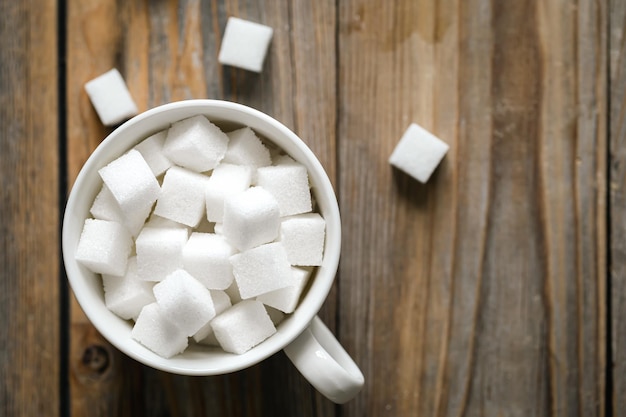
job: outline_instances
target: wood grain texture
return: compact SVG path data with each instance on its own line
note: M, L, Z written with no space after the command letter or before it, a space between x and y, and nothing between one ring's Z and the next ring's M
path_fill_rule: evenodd
M60 380L59 245L59 164L58 155L59 139L57 105L57 24L56 3L52 1L0 2L0 118L0 388L0 415L7 416L58 415L60 410Z
M626 176L626 25L626 3L618 1L610 1L609 22L609 59L610 111L609 127L610 135L610 169L609 173L610 187L610 249L611 261L610 265L611 329L611 361L612 375L611 406L614 416L626 416L626 343Z
M604 415L606 348L606 129L607 99L606 58L607 8L599 2L557 2L425 1L386 3L382 2L348 1L339 3L339 167L347 167L340 176L339 191L344 222L344 244L339 287L339 335L362 366L368 383L360 397L346 405L345 415L464 415ZM451 145L451 151L426 186L389 167L385 160L410 122L418 122Z
M134 0L126 3L104 0L72 1L68 2L68 88L68 154L70 183L74 179L89 154L110 130L102 127L83 90L83 83L112 67L119 69L141 111L171 101L192 98L219 98L250 105L273 116L298 133L317 154L333 179L335 175L336 80L335 75L335 7L332 1L311 2L165 1ZM301 377L282 352L249 369L221 377L193 378L172 375L147 368L125 357L109 345L87 321L76 302L71 308L71 411L73 416L198 415L270 415L333 416L336 406L321 396ZM219 65L216 58L228 16L237 16L274 27L274 35L263 72L257 74ZM334 329L336 295L333 291L320 315Z

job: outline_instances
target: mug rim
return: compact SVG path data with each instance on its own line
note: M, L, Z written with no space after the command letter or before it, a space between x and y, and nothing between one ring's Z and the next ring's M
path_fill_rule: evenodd
M273 117L251 107L230 101L209 99L195 99L172 102L158 106L137 115L113 130L92 152L81 168L67 197L62 226L62 251L66 275L76 299L89 320L107 341L128 356L144 364L160 370L183 375L217 375L236 371L252 366L282 349L304 331L323 305L333 284L338 267L341 244L341 223L337 199L328 175L315 155L299 136ZM209 347L196 348L191 346L182 354L168 359L160 357L130 337L130 323L114 315L104 304L101 281L99 291L92 288L99 275L89 271L75 260L74 254L85 218L91 217L88 211L99 188L97 170L130 149L141 140L181 119L173 115L186 115L190 117L195 114L218 115L212 121L230 122L243 126L251 124L232 119L241 116L244 121L253 121L251 128L306 166L314 195L327 224L323 261L316 271L307 293L294 311L278 326L275 334L246 353L239 355L213 350ZM211 356L219 359L206 360L203 350L215 352ZM120 332L129 334L123 338Z

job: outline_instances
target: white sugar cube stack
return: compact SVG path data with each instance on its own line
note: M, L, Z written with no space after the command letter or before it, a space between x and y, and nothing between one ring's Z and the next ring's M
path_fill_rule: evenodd
M273 28L231 16L228 20L224 33L218 57L218 61L222 64L236 67L255 72L261 73L266 54L273 35Z
M133 116L137 115L138 111L137 107L129 91L123 78L117 69L114 68L87 82L84 87L86 92L103 124L107 126L116 125Z
M131 337L158 355L165 358L169 358L184 351L188 345L188 339L184 332L175 324L168 319L162 311L158 304L155 302L145 306L141 311L131 331Z
M166 227L160 228L144 227L136 240L135 245L137 257L138 273L139 277L143 280L150 281L161 281L166 278L169 274L179 269L183 268L183 260L182 255L183 249L188 239L188 232L186 228L170 228Z
M240 354L244 353L276 332L275 327L261 302L254 300L245 300L234 305L223 312L211 322L211 326L220 345L225 351Z
M93 219L86 220L76 255L77 260L93 272L101 274L106 306L121 318L134 322L131 337L155 353L167 358L186 350L191 337L194 343L217 346L228 352L242 354L272 335L283 318L295 310L316 267L322 263L326 226L322 215L314 213L307 168L274 147L270 150L250 127L242 127L226 134L204 116L198 115L173 123L170 127L141 140L129 151L99 170L102 186L90 209Z
M119 223L105 220L93 219L86 219L83 228L76 251L75 259L93 272L103 274L118 276L123 276L126 271L129 256L131 252L132 244L132 237L125 228Z
M449 149L449 145L442 141L434 135L415 123L412 123L405 132L389 158L389 163L399 169L423 183L426 183Z
M172 166L165 174L160 194L154 212L158 216L192 227L196 227L199 223L205 213L205 191L208 180L207 176L201 174L187 169L176 166Z
M131 319L136 320L143 307L146 305L156 301L152 290L154 283L142 280L138 277L136 257L132 257L128 260L127 271L123 277L103 274L102 278L103 280L105 303L108 308L123 319Z
M162 281L156 284L153 290L157 303L166 317L180 328L186 336L192 336L212 319L215 315L215 309L210 291L197 280L184 270L180 269L171 273Z

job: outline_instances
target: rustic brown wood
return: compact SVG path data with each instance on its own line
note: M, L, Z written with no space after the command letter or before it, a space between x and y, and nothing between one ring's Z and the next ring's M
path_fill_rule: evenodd
M1 2L0 7L0 131L0 283L0 408L0 415L6 416L59 415L61 392L60 385L60 366L59 239L59 161L58 156L59 138L57 104L57 23L56 2L28 2Z
M102 127L83 90L85 82L112 67L117 67L122 73L139 108L143 110L171 101L192 98L219 98L247 104L268 113L299 133L317 154L333 179L335 175L336 80L335 75L335 2L325 1L315 2L250 4L233 1L222 2L176 1L166 2L134 1L122 3L106 0L68 1L68 102L68 156L70 183L74 179L90 152L110 130ZM335 406L315 391L296 371L284 354L280 353L255 367L224 377L192 378L170 375L147 368L123 356L107 343L87 321L78 304L72 302L70 355L72 416L165 414L173 415L334 415ZM221 37L228 17L233 15L266 24L274 28L275 32L263 73L257 74L219 65L217 59ZM333 291L320 315L334 328L336 295Z
M610 268L611 334L611 369L612 383L610 395L610 405L614 416L626 416L626 344L626 209L626 125L624 115L626 92L626 35L624 22L626 22L626 3L612 0L609 7L609 57L610 117L609 125L610 137L610 169L609 173L610 189L610 253L611 257Z
M607 97L606 58L607 8L600 2L503 2L450 0L405 2L348 1L339 3L339 168L339 191L344 217L344 245L339 288L339 335L362 366L368 383L360 397L345 406L345 415L604 415L606 348L606 125ZM418 122L452 145L449 154L426 186L389 167L385 160L410 122Z

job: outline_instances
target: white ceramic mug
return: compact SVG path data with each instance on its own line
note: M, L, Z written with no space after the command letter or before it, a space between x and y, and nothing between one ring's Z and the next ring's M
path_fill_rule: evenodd
M299 137L279 122L264 113L240 104L216 100L187 100L159 106L133 118L116 129L93 152L81 170L70 192L64 216L62 235L62 248L67 276L76 298L87 316L100 333L113 345L126 354L144 364L160 370L183 375L219 375L247 368L283 349L292 362L315 388L332 401L342 404L354 397L363 386L364 378L358 367L317 315L331 288L338 266L341 242L341 224L337 200L330 181L318 159ZM183 353L168 359L160 357L131 338L132 323L116 316L105 306L101 279L76 261L75 253L85 219L90 217L89 210L102 184L98 170L150 135L167 128L171 123L200 113L218 125L237 127L248 126L281 148L292 157L307 167L312 190L320 212L326 221L326 236L322 266L318 267L311 284L295 311L279 324L275 334L244 354L237 355L193 344Z

